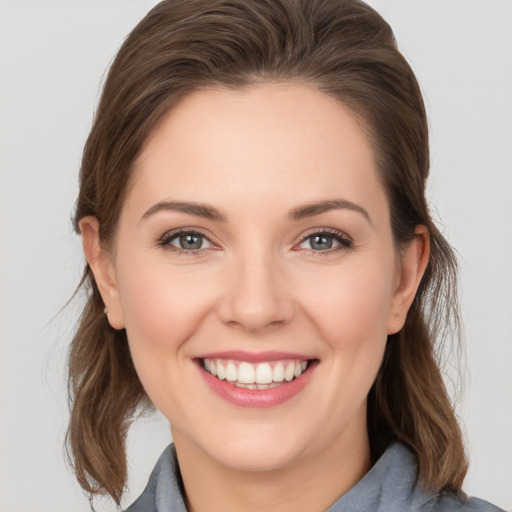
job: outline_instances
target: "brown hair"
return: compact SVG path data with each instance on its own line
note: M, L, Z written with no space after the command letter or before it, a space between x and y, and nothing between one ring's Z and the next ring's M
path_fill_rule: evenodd
M413 239L415 226L423 224L429 229L432 256L402 331L389 337L384 360L368 401L368 426L373 459L377 458L390 440L397 439L406 444L417 457L419 477L426 488L459 493L467 468L461 433L439 369L437 354L445 328L457 327L456 264L452 250L433 223L425 199L425 185L429 170L428 126L420 88L410 67L397 49L391 28L374 10L357 0L165 0L152 9L126 39L109 70L93 126L84 149L74 227L84 216L93 215L99 219L101 240L107 248L112 241L134 164L149 134L174 104L189 93L202 87L217 86L238 89L267 81L293 81L309 84L344 103L362 120L373 146L380 175L389 199L393 235L398 251ZM140 410L151 406L131 361L125 331L112 329L105 318L102 300L90 268L86 266L81 284L87 288L87 302L69 352L69 389L71 413L67 442L77 479L90 496L107 493L119 504L127 477L125 439L130 423Z

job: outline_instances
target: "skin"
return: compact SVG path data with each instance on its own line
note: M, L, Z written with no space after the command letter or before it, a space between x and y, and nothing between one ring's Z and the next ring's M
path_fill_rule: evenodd
M324 510L361 479L370 468L369 443L366 427L366 398L380 366L388 335L401 329L428 260L428 234L422 225L416 229L417 236L406 250L398 254L392 240L387 197L377 175L370 143L352 113L340 103L313 88L295 84L263 84L240 91L212 89L195 92L176 106L151 135L138 161L111 251L99 245L97 219L88 216L81 221L84 250L104 298L112 327L126 329L136 370L151 400L170 421L186 491L188 509L194 511ZM215 395L203 381L194 359L200 353L225 350L282 351L303 354L320 361L304 390L279 406L263 409L236 406ZM215 207L226 220L209 219L186 212L166 209L143 215L161 201L193 201ZM288 214L301 205L336 199L352 202L368 214L352 208L338 208L293 220ZM179 239L167 237L167 245L162 246L162 236L179 228L189 228L206 236L199 252L179 251ZM327 230L332 249L312 248L310 235Z

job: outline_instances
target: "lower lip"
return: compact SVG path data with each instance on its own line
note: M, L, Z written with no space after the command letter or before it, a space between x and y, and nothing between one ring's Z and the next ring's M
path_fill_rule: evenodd
M298 378L275 387L261 390L255 390L240 388L223 380L220 380L203 369L201 363L198 361L198 367L202 377L212 391L225 400L237 406L252 408L269 408L277 406L297 395L308 383L316 366L316 361L310 361L308 365L308 369Z

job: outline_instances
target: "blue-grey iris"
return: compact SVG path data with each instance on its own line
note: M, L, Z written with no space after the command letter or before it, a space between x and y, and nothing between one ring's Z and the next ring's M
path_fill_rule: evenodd
M319 250L324 250L329 249L333 246L333 241L332 237L327 236L323 235L316 235L311 237L311 242L310 240L311 247L312 249Z

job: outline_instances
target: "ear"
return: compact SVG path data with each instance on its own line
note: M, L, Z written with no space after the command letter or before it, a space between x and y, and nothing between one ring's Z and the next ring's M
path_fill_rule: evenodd
M429 260L430 252L430 239L428 229L423 225L418 225L415 230L415 236L408 246L403 250L399 256L396 284L388 315L387 334L394 334L402 329L409 309L413 301Z
M99 232L99 222L97 218L92 216L88 216L81 219L79 223L79 227L81 232L83 250L87 261L92 271L107 311L106 312L108 320L111 326L116 329L121 329L125 327L121 301L116 280L114 268L111 253L100 243Z

